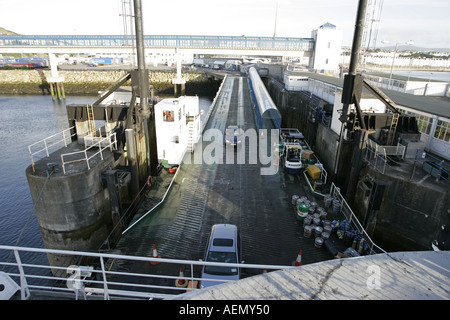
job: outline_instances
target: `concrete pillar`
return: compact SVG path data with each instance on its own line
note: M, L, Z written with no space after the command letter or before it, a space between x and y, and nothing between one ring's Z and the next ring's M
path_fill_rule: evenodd
M102 183L102 174L106 169L114 166L114 155L110 153L104 153L104 160L100 162L89 170L71 170L71 173L64 175L59 165L49 178L46 171L40 170L33 172L30 165L26 170L26 174L32 199L36 203L35 210L44 244L47 249L89 251L97 251L103 242L108 236L112 228L110 203ZM75 262L73 257L59 254L47 254L50 266L67 267ZM53 275L67 276L66 270L52 269Z
M186 80L182 78L181 69L181 57L177 49L176 55L177 63L177 77L174 79L172 79L172 83L174 84L174 96L177 97L185 95L185 86ZM180 94L178 94L178 84L181 87Z
M52 97L54 101L56 96L59 100L65 99L64 85L63 87L64 77L59 76L57 68L57 61L55 56L51 51L49 47L48 51L49 59L51 70L51 77L46 78L48 83L49 81L50 86L50 90Z

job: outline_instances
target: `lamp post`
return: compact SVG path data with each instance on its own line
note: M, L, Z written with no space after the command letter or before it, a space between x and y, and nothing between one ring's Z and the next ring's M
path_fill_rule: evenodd
M393 73L393 69L395 60L398 47L399 43L400 45L401 43L396 42L395 46L394 55L392 61L390 73L388 85L388 89L392 89L391 86L391 82ZM409 45L413 45L414 43L415 42L411 40L405 43L405 44ZM380 42L387 44L389 41L384 40Z

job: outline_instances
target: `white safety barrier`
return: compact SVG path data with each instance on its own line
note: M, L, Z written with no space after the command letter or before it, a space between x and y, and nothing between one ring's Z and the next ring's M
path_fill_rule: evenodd
M116 133L112 133L106 137L98 140L97 142L92 142L91 146L83 150L75 152L63 154L61 156L61 161L64 174L66 174L65 165L81 161L86 161L87 166L90 171L90 166L89 161L100 153L101 160L103 160L103 150L108 148L112 151L114 145L114 149L117 149L117 144ZM89 156L88 157L88 152L95 147L98 147L98 151ZM72 160L66 160L64 159L71 156Z
M44 293L56 299L63 294L73 294L73 298L95 299L103 299L108 300L113 298L156 299L174 298L177 294L184 293L188 290L200 290L194 286L188 288L177 285L180 279L193 283L203 280L222 282L225 280L203 279L194 276L194 268L200 268L206 265L254 269L253 273L261 273L265 270L275 270L292 268L296 266L288 266L224 263L216 263L200 261L158 258L101 253L46 249L40 248L29 248L0 245L0 256L15 257L14 262L0 260L0 265L11 279L18 279L22 299L30 299L33 293ZM162 274L156 271L152 273L150 267L148 273L139 273L128 271L117 271L112 267L120 261L124 261L128 264L139 263L158 264L158 268L163 267L168 270L178 270L173 274ZM88 261L90 265L71 265L67 267L58 267L28 262L22 262L26 259L35 261L40 260L32 256L50 254L62 256L68 256L68 260L74 261ZM52 276L51 269L54 273L59 269L62 276ZM179 275L180 266L184 266L184 275ZM33 280L40 280L41 284L32 284ZM42 283L47 280L48 284Z

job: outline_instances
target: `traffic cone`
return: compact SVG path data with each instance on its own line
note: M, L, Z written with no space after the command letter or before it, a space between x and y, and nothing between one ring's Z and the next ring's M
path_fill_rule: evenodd
M294 266L301 266L301 262L302 250L300 250L296 260L294 263Z
M187 279L181 279L185 276L184 275L182 267L180 267L180 271L179 275L180 279L175 280L175 286L178 287L184 288L187 287L188 283L186 280Z
M153 248L153 253L152 258L160 258L160 256L158 256L156 248L156 246L154 243ZM156 265L160 263L159 261L150 261L151 265Z
M264 131L262 130L260 130L260 139L264 139Z

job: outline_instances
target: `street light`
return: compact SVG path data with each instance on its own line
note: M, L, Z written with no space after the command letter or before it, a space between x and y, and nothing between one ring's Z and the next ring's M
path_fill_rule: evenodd
M399 44L402 44L397 42L396 41L395 47L393 59L392 61L390 73L388 85L388 89L391 89L391 83L393 71L393 68L396 56L397 49ZM413 45L414 43L414 41L412 40L405 42L406 45ZM385 44L389 43L389 41L384 40L380 41Z

